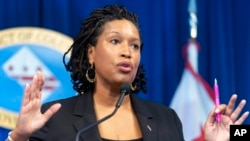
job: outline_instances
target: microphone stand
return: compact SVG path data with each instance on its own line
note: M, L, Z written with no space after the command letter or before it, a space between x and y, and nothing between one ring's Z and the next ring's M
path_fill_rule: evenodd
M128 90L124 89L121 89L121 94L116 104L116 106L112 113L104 117L96 122L92 124L91 124L85 128L82 129L78 131L76 137L76 141L79 141L80 135L85 132L97 125L113 116L117 111L121 104L123 100L125 95L129 93Z

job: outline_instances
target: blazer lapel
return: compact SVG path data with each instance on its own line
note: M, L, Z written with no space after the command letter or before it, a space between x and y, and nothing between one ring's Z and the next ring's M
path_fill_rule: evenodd
M76 105L75 103L75 108L73 114L77 117L75 121L73 123L74 128L75 126L76 132L78 132L83 129L96 122L96 116L94 110L93 104L93 100L92 93L85 93L87 94L80 95L78 99ZM101 138L97 126L96 126L92 128L87 130L87 131L81 133L80 137L80 141L90 141L88 140L95 141L101 141Z
M153 114L148 110L147 105L136 97L136 95L132 94L130 94L133 106L134 109L140 125L142 132L143 140L146 141L156 141L157 139L157 126L156 122L153 117Z
M132 94L130 95L131 97L132 103L142 131L143 141L148 141L157 140L157 126L156 122L153 117L153 115L148 109L147 111L147 106L145 103L138 99L136 95ZM80 131L82 129L87 127L95 122L96 122L96 116L94 111L93 102L93 97L91 93L88 93L78 96L78 99L75 105L75 108L73 114L77 117L73 124L76 130L76 132ZM88 140L95 141L102 141L100 136L99 131L97 126L96 126L92 128L83 133L81 133L80 138L81 141L90 141Z

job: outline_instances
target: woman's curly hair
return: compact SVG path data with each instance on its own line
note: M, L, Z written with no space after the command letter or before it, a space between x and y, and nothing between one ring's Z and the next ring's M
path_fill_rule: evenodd
M77 91L79 95L85 93L89 91L93 92L94 88L94 83L90 83L85 76L87 70L90 66L88 58L88 49L89 45L95 46L97 42L99 36L103 31L103 27L105 23L115 20L125 19L132 22L137 28L140 34L140 40L141 38L141 34L139 28L138 18L135 14L128 11L122 6L112 5L108 5L102 8L95 9L89 16L86 20L82 22L81 30L75 38L73 43L69 49L64 54L63 58L63 62L66 68L66 70L70 72L71 76L71 80L73 84L73 89ZM145 94L147 90L146 87L146 83L145 72L141 64L140 64L136 75L132 85L137 87L133 92L136 93L142 90ZM71 55L68 62L66 64L65 57L71 50Z

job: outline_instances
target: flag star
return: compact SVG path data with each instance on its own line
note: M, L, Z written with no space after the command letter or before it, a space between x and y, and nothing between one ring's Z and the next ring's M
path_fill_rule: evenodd
M39 65L37 68L37 71L41 71L42 69Z
M14 69L12 65L10 65L8 69L10 71L12 71Z
M25 73L28 69L27 66L23 66L23 70Z

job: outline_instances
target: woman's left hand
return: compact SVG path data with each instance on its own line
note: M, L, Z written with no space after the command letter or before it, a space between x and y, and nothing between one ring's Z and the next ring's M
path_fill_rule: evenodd
M240 117L240 114L246 103L246 100L242 100L236 108L233 107L235 107L235 103L237 99L237 95L235 94L233 95L232 95L228 103L228 105L221 104L220 106L215 108L215 106L209 114L204 128L205 132L205 141L229 141L230 129L230 125L239 125L243 123L248 116L249 115L249 111L244 112ZM216 114L219 113L221 114L221 118L220 122L217 122L216 119Z

